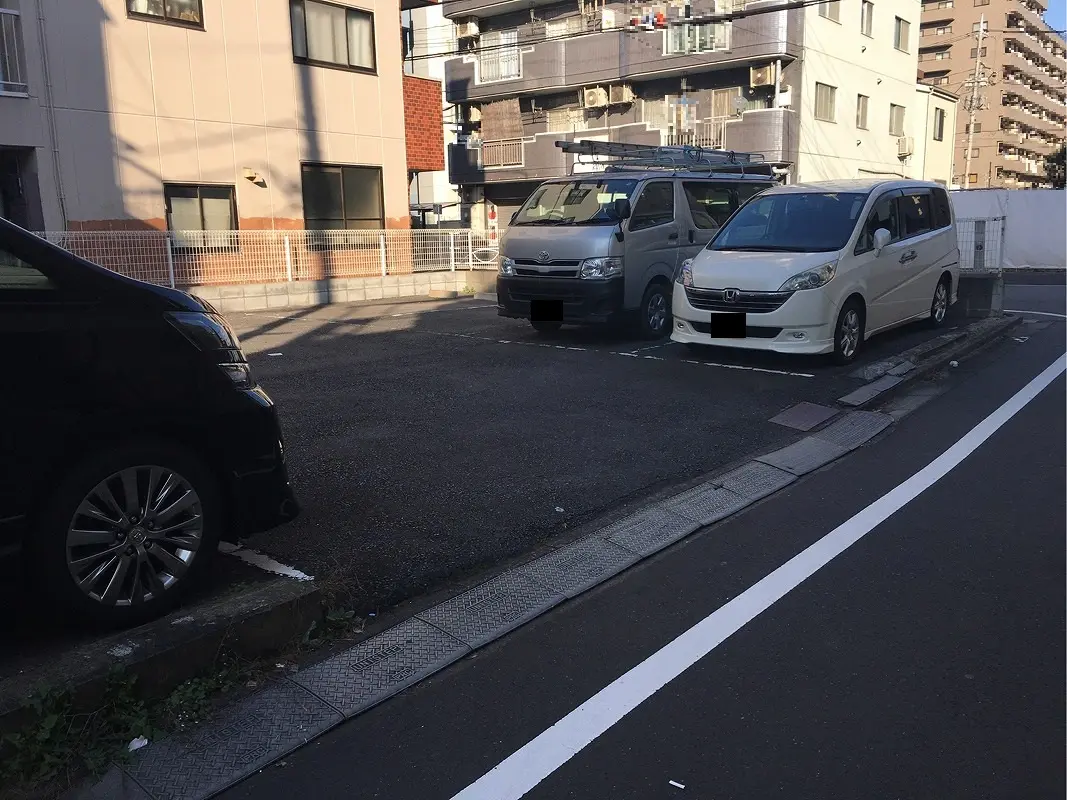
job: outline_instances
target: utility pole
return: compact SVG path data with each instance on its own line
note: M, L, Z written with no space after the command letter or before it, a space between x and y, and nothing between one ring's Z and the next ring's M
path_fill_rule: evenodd
M986 35L986 26L984 12L980 20L979 28L976 35L977 39L977 44L973 76L967 82L971 91L965 103L968 113L967 138L965 160L965 170L963 184L964 188L970 188L970 182L975 120L977 112L985 108L983 95L981 90L990 83L981 60L983 42Z

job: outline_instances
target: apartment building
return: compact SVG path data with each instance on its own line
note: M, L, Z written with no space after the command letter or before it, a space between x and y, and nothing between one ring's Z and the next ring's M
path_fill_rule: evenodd
M976 62L978 67L977 95L981 102L970 125L968 109L961 107L955 133L956 183L961 186L1015 188L1052 186L1045 172L1045 158L1064 146L1067 120L1067 66L1065 41L1042 18L1047 8L1043 0L931 0L922 4L919 75L922 82L955 92L967 103L972 93ZM977 39L984 15L985 25L980 49ZM970 167L967 171L968 140L970 144Z
M0 213L30 228L54 230L182 230L181 247L207 246L211 237L198 238L197 231L277 229L363 230L407 227L409 171L442 169L440 105L423 103L426 86L403 79L399 0L0 0ZM439 96L439 83L428 88Z
M827 2L803 8L779 9L782 0L681 0L657 5L588 0L514 2L510 0L449 0L442 12L456 24L456 54L444 63L445 100L457 108L457 141L448 148L449 174L465 206L477 209L471 221L491 225L524 200L537 181L575 169L573 159L554 147L555 140L580 138L653 144L689 144L762 153L777 174L792 182L870 175L935 175L946 183L951 178L951 157L937 147L926 148L926 165L917 172L916 155L929 136L925 117L931 94L915 91L920 0ZM733 21L708 21L708 16L743 12ZM951 103L951 93L938 92L938 102Z

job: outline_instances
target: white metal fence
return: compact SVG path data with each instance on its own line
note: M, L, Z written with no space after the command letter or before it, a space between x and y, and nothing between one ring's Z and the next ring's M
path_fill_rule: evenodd
M1003 270L1005 217L991 217L989 218L969 218L956 220L958 246L960 253L959 269L990 270Z
M394 275L433 271L497 269L498 242L493 233L469 230L294 230L290 231L118 232L94 231L42 232L40 236L98 265L133 278L163 285L183 286L260 283ZM182 246L195 241L196 246Z

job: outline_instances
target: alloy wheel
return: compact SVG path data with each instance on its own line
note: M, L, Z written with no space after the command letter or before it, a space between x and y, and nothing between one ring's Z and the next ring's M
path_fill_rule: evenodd
M662 291L654 292L649 300L647 311L648 327L653 331L658 332L662 330L666 324L668 315L667 299Z
M82 499L69 524L66 536L67 567L76 584L89 598L107 606L128 606L141 604L159 596L183 578L195 558L203 538L203 517L201 499L189 482L178 473L160 466L143 465L125 468L103 480Z
M946 283L943 281L937 285L933 302L933 317L936 323L940 323L944 320L947 312L948 302L948 291Z
M860 329L860 319L859 314L854 308L848 310L842 318L839 335L841 344L840 349L842 356L847 359L851 359L855 354L859 345Z

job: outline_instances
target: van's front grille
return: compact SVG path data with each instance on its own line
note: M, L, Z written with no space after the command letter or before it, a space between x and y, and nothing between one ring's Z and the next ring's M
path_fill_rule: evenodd
M507 289L510 299L520 302L529 302L535 300L558 300L564 303L579 303L585 301L585 295L572 285L558 284L560 285L512 286Z
M778 310L794 292L766 292L714 289L705 289L693 287L685 287L688 302L695 308L709 311L726 312L767 313ZM730 292L729 298L725 295Z
M550 260L546 262L542 262L532 259L513 259L516 266L528 266L539 267L543 266L552 267L566 267L577 268L581 264L580 260Z
M552 268L548 271L543 272L537 269L528 267L516 266L514 269L516 275L529 277L560 278L574 278L578 277L578 271L576 268L566 269Z

